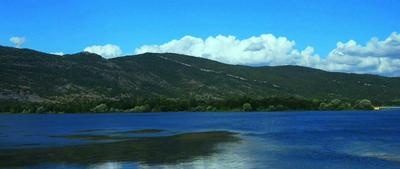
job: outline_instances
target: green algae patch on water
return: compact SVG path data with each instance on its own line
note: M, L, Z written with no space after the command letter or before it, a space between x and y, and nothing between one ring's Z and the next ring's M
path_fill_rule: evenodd
M113 132L113 134L154 134L163 132L166 130L158 129L141 129L137 130L133 130L125 131L117 132Z
M92 141L112 141L112 140L116 141L121 140L125 140L132 139L132 137L117 136L109 135L98 135L80 134L74 134L72 135L61 135L51 136L49 137L61 138L74 139L78 139Z
M137 138L135 135L139 135L144 134L156 134L162 132L166 130L156 129L150 129L130 130L126 131L110 132L106 132L102 134L92 134L91 132L105 131L101 129L94 129L92 130L81 130L77 132L82 133L88 133L86 134L81 134L61 135L54 135L49 137L61 138L74 139L78 139L90 141L110 141L127 140ZM133 134L135 134L134 135L130 135Z
M220 151L217 145L227 143L237 142L241 140L235 133L220 131L211 131L209 132L187 133L170 136L135 138L127 140L105 143L100 143L59 147L37 148L13 149L6 149L0 150L0 168L17 167L26 167L44 164L60 164L60 163L76 165L85 165L112 161L115 162L138 162L150 165L169 164L175 164L181 162L190 161L200 157L210 156Z

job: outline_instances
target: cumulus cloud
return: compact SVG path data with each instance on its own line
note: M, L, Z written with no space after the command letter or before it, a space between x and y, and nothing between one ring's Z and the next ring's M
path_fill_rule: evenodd
M100 55L105 58L112 58L116 57L121 56L122 52L119 46L111 44L107 44L102 46L100 45L96 45L90 46L85 48L84 51L97 54Z
M220 35L203 39L191 36L186 36L180 39L171 41L161 45L145 45L135 50L137 54L148 52L167 52L184 54L196 56L231 64L258 65L280 65L291 64L307 66L312 66L320 60L319 56L314 54L314 50L312 47L308 47L303 50L299 50L295 49L295 42L289 40L285 37L276 37L271 34L264 34L256 37L256 36L241 40L233 36L226 36Z
M8 40L10 40L10 42L14 44L16 48L20 48L26 41L25 37L12 37Z
M390 36L385 39L380 41L379 39L373 38L364 45L359 45L355 40L350 40L346 43L338 42L336 48L332 50L324 61L322 68L327 70L338 71L361 73L368 73L385 75L392 76L400 76L400 35L394 31Z
M295 48L295 41L289 39L285 37L277 37L271 34L263 34L259 36L255 36L245 39L238 39L234 36L225 36L221 35L209 37L205 39L191 36L185 36L180 39L175 40L159 45L145 45L140 47L135 50L136 54L151 52L162 53L167 52L185 54L209 59L231 64L256 65L268 65L272 66L279 65L296 65L312 67L330 71L334 71L377 74L391 76L400 76L400 35L395 32L382 41L374 37L364 45L360 45L355 40L351 40L345 43L341 42L337 42L337 47L330 52L328 56L322 57L314 53L314 48L309 46L301 50Z

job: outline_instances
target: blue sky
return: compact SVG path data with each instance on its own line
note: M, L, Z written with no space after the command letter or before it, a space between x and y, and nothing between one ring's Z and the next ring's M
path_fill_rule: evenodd
M65 1L43 0L2 0L0 7L1 15L0 36L1 44L10 45L8 39L12 36L25 36L28 42L23 46L49 52L62 51L66 53L77 52L90 45L101 44L117 44L127 53L132 52L135 48L145 44L157 44L181 37L185 35L191 35L203 38L220 34L225 35L233 35L239 38L245 38L265 33L269 33L279 36L284 36L296 41L296 46L302 48L308 45L314 46L317 54L325 55L334 47L338 41L345 41L352 39L364 43L372 37L384 38L392 32L400 30L400 23L398 19L400 15L400 1L393 0L375 1L360 0L356 1L332 0L328 1L314 0L298 1L300 0L272 1L248 0L244 1L232 0L204 0L200 1L180 0L153 0L133 1L117 0L89 1L73 0Z
M204 39L210 36L224 35L225 36L232 35L239 39L243 39L264 34L271 34L277 37L285 37L291 41L295 41L295 48L300 51L308 46L312 46L315 53L324 58L328 56L329 52L336 48L337 43L353 40L361 44L367 43L374 36L381 40L387 38L391 33L400 31L400 1L396 0L302 0L271 1L253 0L240 1L236 0L139 0L135 1L119 0L101 0L93 1L71 0L65 1L43 0L2 0L0 7L0 45L12 46L10 36L24 37L26 41L23 47L49 52L76 53L91 45L98 45L113 44L118 45L124 54L131 54L138 48L144 45L163 44L175 39L179 39L187 35Z

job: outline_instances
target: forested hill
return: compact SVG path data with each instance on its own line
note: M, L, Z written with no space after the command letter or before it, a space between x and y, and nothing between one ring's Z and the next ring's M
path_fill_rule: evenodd
M107 59L95 54L85 52L69 55L59 56L27 49L20 49L0 46L0 100L11 100L29 102L60 102L73 99L94 100L119 100L125 98L148 98L152 97L204 99L223 99L235 97L241 97L260 98L272 96L293 96L312 99L337 99L348 100L369 99L376 102L389 102L400 98L400 78L393 78L374 75L367 75L329 72L311 68L296 66L271 66L255 67L225 64L202 58L170 53L150 53Z

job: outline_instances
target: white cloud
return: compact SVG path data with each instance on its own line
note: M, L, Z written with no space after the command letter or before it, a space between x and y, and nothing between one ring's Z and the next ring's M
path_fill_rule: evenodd
M53 52L50 54L56 55L60 55L61 56L65 54L62 52Z
M276 37L271 34L264 34L257 37L251 37L247 39L240 40L233 36L226 36L220 35L213 37L209 37L204 40L200 38L190 36L186 36L178 40L173 40L161 45L145 45L135 50L135 53L156 52L167 52L185 54L211 59L230 64L265 65L278 65L291 64L307 66L312 66L320 60L318 55L315 55L313 47L308 47L301 51L295 49L295 42L289 40L285 37Z
M181 39L175 40L159 45L145 45L140 47L135 50L136 54L148 52L153 52L162 53L167 52L184 54L206 58L230 64L257 65L298 65L312 67L332 71L336 71L362 73L368 73L392 76L400 76L400 35L395 32L381 42L378 38L373 38L363 46L352 40L345 43L341 42L337 42L337 47L330 52L328 56L322 58L317 54L314 53L314 48L309 46L302 50L295 49L295 42L284 37L277 37L271 34L264 34L240 40L233 36L227 36L219 35L214 37L212 36L205 39L191 36L185 36Z
M121 56L122 52L119 46L111 44L107 44L102 46L100 45L96 45L90 46L85 48L84 51L97 54L100 55L105 58L112 58L116 57Z
M10 42L14 44L16 48L20 48L26 41L25 37L12 37L8 40L10 40Z
M354 40L350 40L346 43L340 42L337 43L337 47L331 51L325 60L324 64L321 68L328 70L361 73L368 73L385 75L392 76L400 76L400 35L394 32L384 40L380 41L378 38L373 38L368 42L364 46L359 44Z

